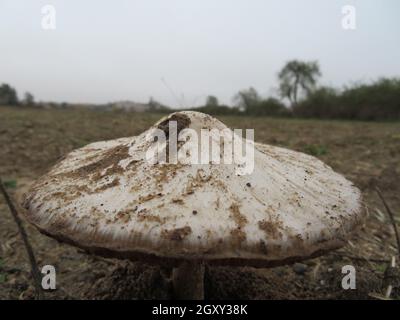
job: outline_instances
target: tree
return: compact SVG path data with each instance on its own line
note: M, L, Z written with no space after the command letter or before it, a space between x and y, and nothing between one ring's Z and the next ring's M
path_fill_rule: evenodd
M218 98L212 95L209 95L208 97L207 95L206 102L205 106L210 107L217 107L219 104Z
M24 95L23 104L29 106L34 106L35 104L34 96L29 92L26 92Z
M252 87L248 89L239 91L239 93L235 95L234 100L236 105L240 110L245 112L249 114L254 112L252 112L252 110L258 107L260 103L261 99L257 91Z
M280 82L280 86L279 90L282 98L288 98L290 102L292 107L296 106L298 104L299 90L300 89L308 95L315 86L317 77L321 75L319 67L318 62L314 61L308 62L304 62L296 60L288 61L280 72L279 71L278 77Z
M18 98L16 90L9 85L7 84L2 84L0 87L0 105L10 105L15 106L13 105L18 105Z

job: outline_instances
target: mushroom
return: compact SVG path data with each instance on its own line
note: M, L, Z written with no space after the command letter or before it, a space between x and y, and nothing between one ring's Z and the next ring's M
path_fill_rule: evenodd
M173 133L170 124L175 123L176 133L180 136L185 128L199 134L202 129L228 129L222 122L203 113L183 111L167 116L138 136L93 143L71 152L34 183L23 199L27 219L44 234L102 256L151 262L173 267L172 280L175 298L200 299L204 297L203 283L204 264L264 267L283 265L318 256L342 246L363 217L360 191L349 181L316 158L302 153L270 145L254 143L254 169L248 174L238 173L237 163L202 164L159 162L149 161L148 153L157 141L148 138L151 132L164 132L169 139ZM177 143L177 150L183 148L182 141ZM242 138L247 147L249 140ZM220 137L211 137L220 141Z

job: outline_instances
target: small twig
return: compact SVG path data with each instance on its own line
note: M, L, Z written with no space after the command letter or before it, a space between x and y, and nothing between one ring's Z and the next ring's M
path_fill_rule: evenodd
M389 284L388 284L386 289L385 296L386 298L390 298L393 288L393 286L391 282L390 281L392 280L390 274L390 270L391 270L396 267L396 260L395 256L392 256L391 262L389 266L387 268L385 272L385 278L387 275L388 281L389 279Z
M391 295L393 287L391 286L393 285L389 285L386 290L385 295L386 298L389 299Z
M378 293L372 292L368 294L368 296L378 300L393 300L389 298L387 298L384 296Z
M28 255L31 266L31 271L34 281L36 292L36 298L39 300L43 299L43 293L41 287L41 278L34 253L25 230L22 224L22 222L11 200L11 199L6 190L0 177L0 190L4 197L12 215L17 226L22 239L25 246L26 251Z
M315 280L316 280L319 269L321 265L322 264L318 261L312 272L313 278Z
M400 256L400 239L399 234L393 213L386 202L379 188L377 186L376 190L379 196L382 201L389 216L394 230L397 243L397 250L398 248L399 258Z

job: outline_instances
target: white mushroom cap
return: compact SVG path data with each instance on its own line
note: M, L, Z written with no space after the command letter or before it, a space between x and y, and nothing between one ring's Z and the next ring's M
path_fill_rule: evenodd
M316 256L343 245L350 232L358 225L363 215L360 192L354 185L315 157L286 149L262 144L255 144L253 173L248 175L238 175L233 164L151 164L146 159L146 152L150 145L147 131L138 136L93 143L70 153L32 186L25 199L26 214L29 221L46 234L90 251L107 256L136 259L144 257L148 259L168 261L174 263L184 259L203 259L211 263L262 266L272 266ZM222 122L202 113L185 111L172 114L149 129L160 128L165 129L169 120L178 120L178 129L191 128L198 131L202 128L227 128Z

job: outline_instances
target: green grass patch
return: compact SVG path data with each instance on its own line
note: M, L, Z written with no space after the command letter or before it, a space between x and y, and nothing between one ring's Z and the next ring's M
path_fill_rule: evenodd
M308 154L315 156L321 156L327 154L328 151L326 147L322 145L318 145L310 144L311 145L306 145L304 148L304 152L306 152Z
M386 271L387 265L385 264L377 264L375 267L376 271L382 273L384 273Z
M7 188L16 188L17 186L17 181L15 180L8 180L4 181L4 186Z

